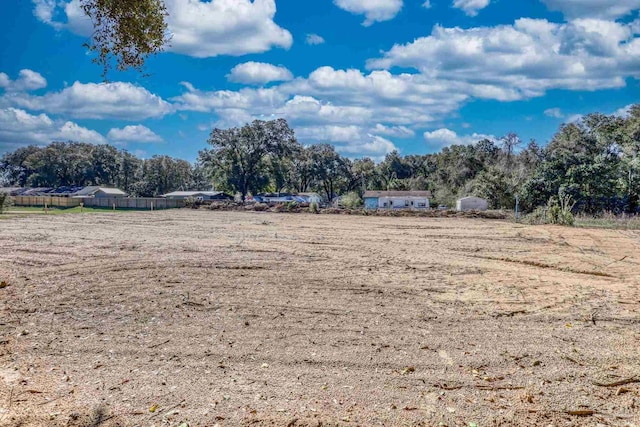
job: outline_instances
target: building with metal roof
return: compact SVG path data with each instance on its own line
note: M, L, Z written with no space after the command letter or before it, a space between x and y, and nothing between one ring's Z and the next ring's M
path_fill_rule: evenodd
M127 197L127 193L121 190L116 188L112 188L97 186L88 186L76 192L71 194L71 197L80 198L92 197L99 198L123 198Z
M430 207L429 202L431 195L431 191L366 191L364 195L365 209L426 209Z

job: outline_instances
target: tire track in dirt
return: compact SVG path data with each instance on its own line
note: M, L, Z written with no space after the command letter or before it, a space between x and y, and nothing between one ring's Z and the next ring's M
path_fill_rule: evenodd
M495 257L465 254L464 256L470 258L475 258L503 262L520 264L531 267L554 270L559 272L594 276L608 278L615 278L617 277L607 273L596 271L590 271L578 270L568 267L562 267L551 265L536 261L521 260L503 257Z

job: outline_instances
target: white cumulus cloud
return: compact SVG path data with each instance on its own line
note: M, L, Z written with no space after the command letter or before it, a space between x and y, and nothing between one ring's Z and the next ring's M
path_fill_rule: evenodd
M119 143L125 143L129 142L140 143L147 143L162 142L163 140L161 137L145 126L141 125L130 125L123 128L112 128L107 135L107 138L111 141Z
M286 102L287 96L275 88L243 88L237 91L225 90L207 92L199 90L187 82L182 82L183 86L188 90L180 96L171 99L178 110L205 112L215 111L224 114L228 109L232 115L240 111L247 111L246 117L251 117L251 112L257 114L271 114L277 112L280 107Z
M468 16L476 16L479 12L481 10L485 8L490 4L490 0L454 0L453 7L463 10Z
M338 7L351 13L365 15L365 20L363 23L364 26L369 26L377 22L387 21L392 19L399 13L403 6L403 0L334 0L334 2Z
M570 19L582 17L588 17L600 19L616 19L628 15L633 11L640 9L640 0L542 0L550 10L559 11Z
M0 88L2 88L8 92L14 92L31 91L47 87L47 80L39 73L28 69L24 69L19 72L19 77L15 80L11 80L7 74L0 72Z
M342 154L352 157L360 157L364 156L379 160L383 159L385 155L397 149L393 142L383 137L368 132L364 129L355 125L348 126L323 125L315 126L301 127L296 130L296 134L299 140L306 144L311 143L330 143L336 146L336 150Z
M405 126L386 126L379 123L372 129L372 133L393 137L402 138L410 138L415 136L415 131Z
M293 74L286 68L281 66L277 66L267 63L249 61L235 66L227 77L229 81L247 84L263 84L276 81L288 81L293 79Z
M139 120L155 117L161 117L172 112L172 106L160 97L139 86L124 82L102 83L76 83L60 91L47 93L41 96L35 96L27 94L9 94L2 97L2 102L36 111L44 111L51 114L60 114L75 118L106 119Z
M366 136L349 144L345 145L336 144L336 149L340 152L348 156L355 157L370 157L376 161L382 161L387 154L398 150L398 149L393 142L385 138L376 135L368 134Z
M322 126L314 126L300 127L296 132L299 139L306 143L311 142L315 143L320 142L342 143L346 143L350 141L362 139L362 129L357 126L324 125Z
M307 34L306 37L306 44L311 45L319 45L325 43L325 42L324 38L317 34Z
M54 24L53 17L54 12L56 8L56 0L33 0L34 8L33 12L35 17L39 19L42 22L53 25Z
M85 36L91 36L93 27L91 20L83 11L79 0L32 0L34 7L33 13L38 20L51 26L58 30L66 28L77 34Z
M546 116L554 118L562 118L565 116L562 112L560 108L551 108L546 110L545 109L544 113Z
M442 128L432 131L428 131L424 133L424 139L429 148L436 150L442 148L453 145L469 145L480 141L484 139L488 139L493 141L497 140L494 136L475 133L468 135L458 135L456 132L446 128Z
M197 57L212 57L220 55L231 55L235 56L268 51L273 47L289 48L293 40L291 33L277 25L274 21L276 10L275 0L214 0L210 2L202 2L198 0L167 0L169 29L173 34L170 50L175 52Z
M369 60L368 67L374 69L389 69L395 67L411 67L437 81L455 82L463 87L464 92L476 98L506 101L542 96L550 89L589 90L625 87L627 77L640 77L640 38L636 37L633 25L592 19L582 19L563 24L552 23L546 20L524 18L516 21L514 25L502 25L494 27L481 27L468 29L435 27L430 36L419 38L408 44L396 45L379 59Z
M74 141L92 143L106 143L105 138L96 131L88 129L70 121L62 121L54 120L45 114L33 115L21 109L13 108L0 109L0 151L9 151L30 144L45 144L55 141Z

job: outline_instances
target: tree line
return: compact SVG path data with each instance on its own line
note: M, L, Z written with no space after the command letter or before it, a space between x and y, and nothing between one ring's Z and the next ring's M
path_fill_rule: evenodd
M377 163L369 158L351 159L340 155L331 144L302 145L285 120L263 121L258 120L239 128L213 130L208 140L208 148L201 151L195 164L165 156L157 156L144 160L111 146L56 142L44 147L30 146L5 154L0 160L0 176L6 186L114 185L133 195L154 196L176 190L201 190L213 187L242 197L263 192L318 192L330 201L336 196L351 193L361 196L365 190L430 190L433 194L432 204L454 205L457 198L471 194L487 199L492 208L514 209L517 194L522 210L529 211L546 204L554 197L571 197L576 203L575 209L586 212L637 212L640 192L640 105L636 105L624 116L590 114L573 123L563 124L544 148L534 141L524 143L514 132L494 141L485 139L469 145L453 145L433 154L401 156L396 150Z
M78 142L54 142L44 147L38 146L27 146L5 154L0 159L0 184L5 186L28 187L53 187L97 185L118 187L133 196L150 197L181 189L185 190L211 186L209 180L205 177L203 169L186 161L165 156L157 156L144 160L124 150L120 150L108 144L96 145Z

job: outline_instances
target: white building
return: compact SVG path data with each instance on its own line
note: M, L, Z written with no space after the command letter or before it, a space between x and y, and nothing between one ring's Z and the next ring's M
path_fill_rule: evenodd
M430 191L367 191L364 195L365 209L426 209L430 208L429 199L431 195Z
M457 211L470 211L475 210L480 211L484 211L488 209L488 202L482 198L474 197L466 197L458 200L456 208Z

